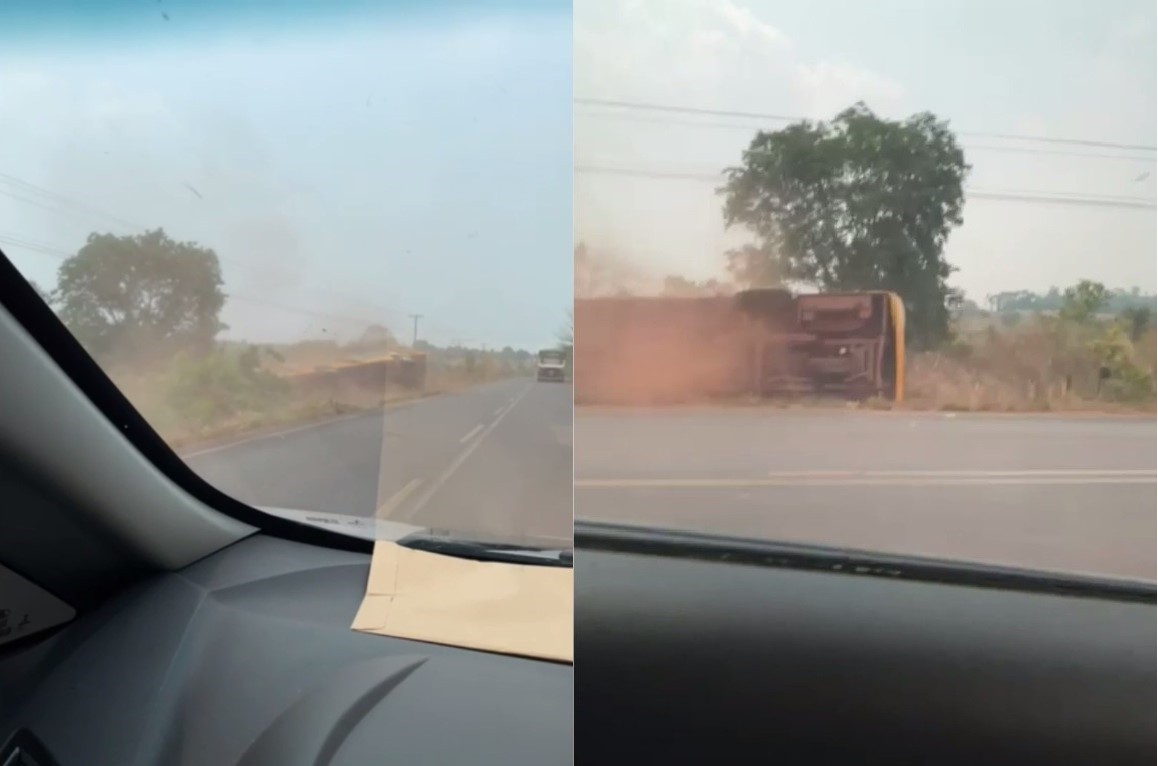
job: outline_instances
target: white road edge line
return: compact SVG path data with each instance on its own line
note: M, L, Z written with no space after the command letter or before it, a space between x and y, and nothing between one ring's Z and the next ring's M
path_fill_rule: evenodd
M483 424L478 424L460 439L460 443L465 443L483 429Z
M1074 468L1067 469L968 470L831 470L809 471L770 471L766 476L779 479L792 478L812 479L817 478L979 478L1037 477L1116 476L1156 476L1158 472L1152 469L1084 469Z
M928 487L951 486L1077 485L1106 485L1156 484L1156 475L1031 476L1011 477L894 477L839 478L755 479L576 479L573 486L577 489L724 489L798 487L897 486L921 486Z
M405 521L413 521L417 515L421 511L434 495L456 472L485 440L486 438L505 417L522 399L531 389L534 385L528 385L521 393L514 398L509 406L485 428L477 438L469 444L429 486L410 508Z
M384 503L377 508L375 515L377 519L388 520L390 516L421 484L423 480L420 478L414 478L401 488Z

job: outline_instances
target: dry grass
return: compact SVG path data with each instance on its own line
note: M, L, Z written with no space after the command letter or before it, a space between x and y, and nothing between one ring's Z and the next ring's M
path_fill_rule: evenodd
M992 327L963 339L946 351L913 355L907 366L906 408L954 411L1057 412L1090 411L1121 412L1155 412L1154 367L1155 338L1152 330L1132 343L1121 326L1111 321L1086 326L1066 323L1051 317L1040 317L1016 327L999 330ZM1104 365L1111 373L1110 379L1099 381L1099 371Z
M704 386L686 387L701 391L696 395L657 397L652 379L642 380L640 386L650 397L623 395L635 378L629 371L609 370L605 376L613 385L615 396L602 388L590 392L588 399L601 405L752 406L783 408L852 408L868 410L914 410L972 412L1066 412L1155 413L1155 337L1153 328L1133 342L1122 324L1113 320L1085 324L1067 323L1052 317L1036 317L1003 329L992 322L962 334L955 343L941 351L911 354L906 363L906 399L901 404L878 398L854 403L814 397L789 397L767 400L744 396L709 397L702 394ZM664 374L682 367L668 363L663 365L649 364L644 367ZM1099 368L1105 366L1113 373L1108 380L1099 381ZM684 347L682 358L705 359L707 355L689 354ZM590 406L581 397L576 406ZM673 376L673 386L684 378Z
M375 395L371 392L345 391L338 397L310 396L291 394L263 408L241 410L225 416L205 419L190 418L173 407L168 399L166 381L160 375L135 374L122 371L114 376L114 381L134 406L171 447L182 448L220 441L265 430L319 420L359 411L369 410L386 403L422 396L421 392L391 392Z
M188 401L174 402L174 371L180 367L114 368L107 371L120 389L157 432L174 448L187 448L227 442L235 438L364 411L435 395L460 392L473 386L510 376L510 370L488 367L473 370L471 374L456 366L433 365L423 389L408 389L390 386L373 388L353 383L330 386L324 392L308 391L281 384L246 392L229 411L202 412ZM286 369L286 363L271 357L262 363L267 368ZM324 351L311 356L315 360L323 357ZM302 355L293 360L301 364Z
M908 409L929 409L951 411L1047 411L1061 409L1065 403L1075 404L1077 399L1066 393L1064 383L1049 384L1036 375L1028 376L1013 368L1004 374L980 367L937 353L915 355L907 367L907 394L904 406Z

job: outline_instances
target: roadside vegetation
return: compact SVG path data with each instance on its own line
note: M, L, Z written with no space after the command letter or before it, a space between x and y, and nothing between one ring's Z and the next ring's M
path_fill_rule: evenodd
M370 325L357 340L343 344L331 339L308 339L292 344L256 344L220 339L227 328L219 319L226 297L217 253L194 243L174 241L159 229L132 237L93 233L77 253L60 264L54 290L36 289L153 427L174 447L218 440L464 388L507 377L531 375L534 359L530 351L441 348L422 343L417 350L401 345L383 325ZM358 366L421 358L425 375L399 383L387 376L344 375ZM334 371L324 386L305 383L308 373Z
M915 354L908 364L908 407L971 411L1066 411L1081 410L1154 412L1155 408L1155 330L1153 309L1143 305L1126 307L1116 315L1106 311L1109 293L1098 282L1084 281L1066 290L1065 299L1056 313L986 312L957 316L952 340L937 348Z
M964 219L970 165L948 122L926 112L901 120L884 119L859 102L828 121L801 121L773 131L757 130L736 166L726 169L719 193L726 228L742 232L749 242L724 254L725 279L694 281L675 274L655 280L639 272L629 252L601 252L581 242L575 248L576 294L584 297L642 294L680 296L727 295L746 288L782 287L798 292L891 291L901 296L906 308L906 408L997 411L1110 410L1155 411L1155 295L1132 289L1110 289L1093 279L1042 293L1021 290L989 296L983 309L950 283L957 268L945 258L945 244ZM892 408L891 402L865 403L865 407Z

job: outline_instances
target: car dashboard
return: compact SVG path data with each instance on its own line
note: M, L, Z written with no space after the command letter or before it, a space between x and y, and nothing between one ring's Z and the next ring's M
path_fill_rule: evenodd
M730 763L752 753L756 762L816 764L1100 764L1149 764L1155 753L1155 605L1152 585L1105 587L1100 583L1032 576L817 548L576 522L575 652L580 670L576 678L576 757L581 763Z
M349 628L364 593L370 556L258 536L236 544L178 573L152 577L42 642L5 661L0 686L0 743L18 731L43 745L55 766L199 765L292 766L296 764L563 764L572 762L573 666L358 633Z

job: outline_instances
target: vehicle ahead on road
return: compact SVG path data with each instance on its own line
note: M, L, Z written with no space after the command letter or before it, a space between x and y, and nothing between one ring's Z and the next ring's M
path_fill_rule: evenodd
M537 381L566 382L566 368L567 356L565 352L559 349L545 349L538 352L537 375Z

